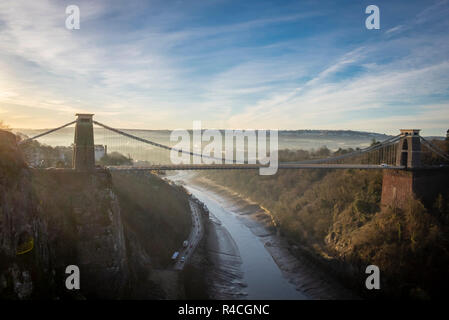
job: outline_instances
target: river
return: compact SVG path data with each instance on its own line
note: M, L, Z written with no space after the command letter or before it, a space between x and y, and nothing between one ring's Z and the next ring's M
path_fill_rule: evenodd
M243 281L246 283L247 299L306 299L304 294L296 290L295 286L291 283L283 276L281 271L274 261L272 257L265 248L263 243L242 221L236 213L225 208L210 194L188 184L186 188L209 208L214 217L219 220L229 233L236 244L242 261L241 267L243 274Z
M208 207L212 219L216 219L219 224L227 231L235 245L241 260L240 268L241 273L237 270L234 278L239 278L240 273L243 283L243 291L238 294L248 299L307 299L306 295L296 289L295 285L289 281L282 273L270 254L266 249L261 238L254 234L239 216L238 212L234 212L223 206L224 199L212 192L190 183L189 177L190 173L181 172L172 177L171 175L170 179L178 182L182 180L186 189L190 192ZM222 242L226 242L226 239L218 239Z
M215 261L210 284L215 292L212 298L217 299L272 299L293 300L316 299L358 299L355 295L347 290L332 278L305 259L299 259L291 254L286 240L278 236L274 232L269 230L259 221L255 217L263 211L260 207L237 195L232 195L217 188L201 179L197 179L197 174L190 171L179 171L168 175L169 179L184 186L188 191L206 205L210 212L210 227L207 246L210 254Z

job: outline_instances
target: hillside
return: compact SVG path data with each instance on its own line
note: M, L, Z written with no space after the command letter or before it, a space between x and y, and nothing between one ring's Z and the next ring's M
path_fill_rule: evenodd
M203 172L204 176L239 193L266 208L273 216L278 229L290 242L293 248L304 248L295 253L301 256L306 252L350 286L364 293L365 267L371 264L379 266L382 273L382 285L381 296L423 298L447 296L446 289L449 284L449 275L447 271L449 260L449 186L426 207L417 199L409 199L407 208L381 208L380 203L382 183L382 175L381 171L357 170L296 170L280 171L274 176L259 176L256 172L238 171L225 171ZM280 153L280 158L290 160L309 156L308 151L284 151Z

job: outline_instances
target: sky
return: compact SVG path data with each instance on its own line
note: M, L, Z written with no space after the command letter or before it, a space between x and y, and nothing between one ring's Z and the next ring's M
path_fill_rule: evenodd
M16 0L0 2L0 120L15 128L52 128L74 120L74 114L80 112L94 113L97 121L119 128L154 129L192 128L192 122L199 119L206 128L295 129L344 129L396 134L400 128L421 128L426 135L444 135L449 125L449 0L416 1L412 0L264 1L193 0L189 1L137 1ZM380 8L380 30L369 30L365 27L366 7L373 4ZM80 10L80 30L68 30L65 26L67 5L77 5Z

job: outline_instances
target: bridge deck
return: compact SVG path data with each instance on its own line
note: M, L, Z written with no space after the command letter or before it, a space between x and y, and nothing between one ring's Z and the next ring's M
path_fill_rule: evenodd
M221 164L209 165L201 164L199 165L161 165L139 166L108 166L107 168L111 170L123 170L127 171L150 170L237 170L241 169L248 170L256 170L261 168L265 168L268 166L255 164ZM379 165L353 164L294 164L280 163L277 169L391 169L405 169L405 166Z

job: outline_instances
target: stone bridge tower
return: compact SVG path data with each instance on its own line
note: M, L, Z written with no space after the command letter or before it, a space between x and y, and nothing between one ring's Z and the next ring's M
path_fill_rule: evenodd
M418 129L402 129L398 145L396 159L396 166L405 166L405 170L383 170L383 178L381 202L382 207L389 206L405 208L410 198L416 198L421 200L426 204L431 205L438 193L443 190L448 178L448 174L447 170L440 170L433 168L427 168L421 165L421 142Z
M78 171L93 171L95 168L95 157L94 144L93 121L93 114L76 114L77 117L75 129L75 134L73 156L73 168Z
M419 168L421 165L421 143L419 134L420 130L418 129L401 129L400 132L401 132L400 139L397 151L396 162L396 166L404 166L407 168Z

